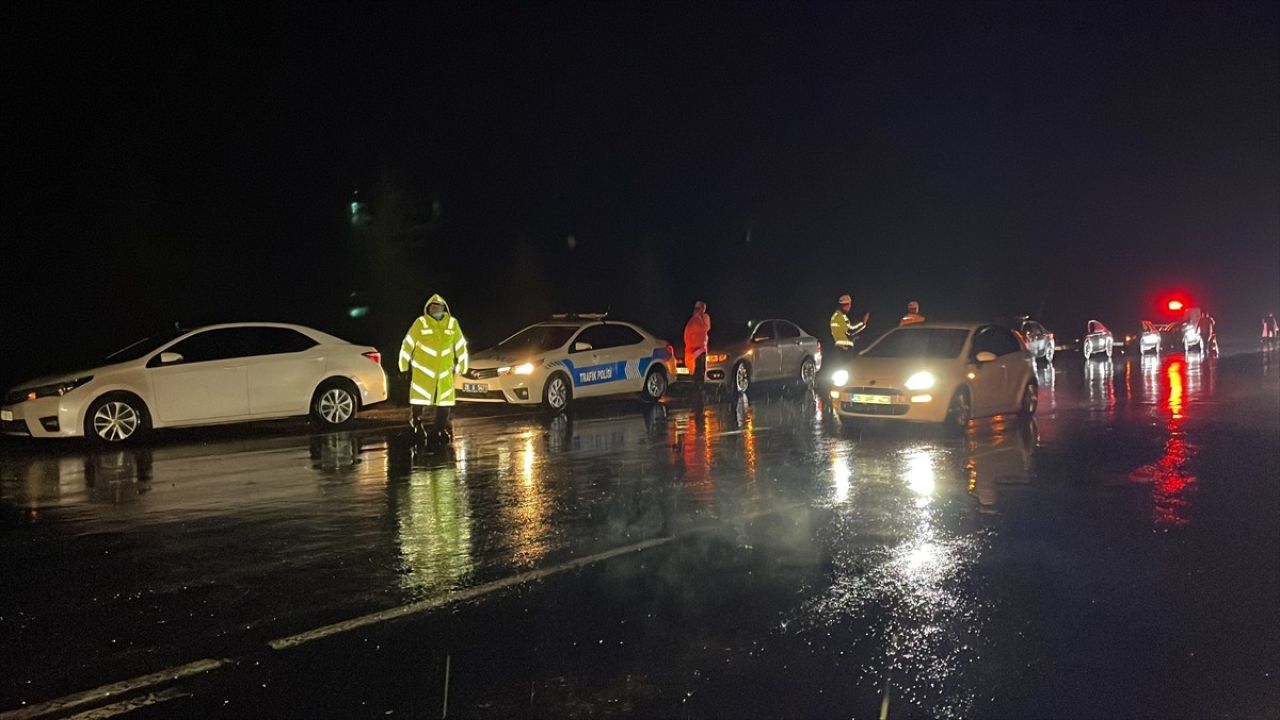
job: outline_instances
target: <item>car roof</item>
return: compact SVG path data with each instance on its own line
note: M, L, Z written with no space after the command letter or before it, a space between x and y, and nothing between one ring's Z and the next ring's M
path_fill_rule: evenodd
M534 323L528 327L571 327L578 328L590 325L615 324L628 326L637 329L641 329L637 325L629 321L618 320L614 319L590 318L558 318Z
M233 322L205 325L186 329L183 335L188 335L197 331L203 331L217 329L262 327L283 328L298 331L318 341L351 344L345 340L307 326L287 323L273 322Z
M924 322L901 326L893 329L900 331L913 331L933 329L951 329L972 330L990 325L998 325L997 323L985 322Z

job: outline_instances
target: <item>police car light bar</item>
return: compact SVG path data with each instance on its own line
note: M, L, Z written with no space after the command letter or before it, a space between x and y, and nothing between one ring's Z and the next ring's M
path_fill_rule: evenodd
M609 316L607 312L602 313L596 312L594 313L556 313L551 315L551 319L576 319L603 320Z

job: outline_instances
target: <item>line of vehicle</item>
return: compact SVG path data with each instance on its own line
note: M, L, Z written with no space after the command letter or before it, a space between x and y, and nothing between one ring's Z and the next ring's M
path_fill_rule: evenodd
M0 720L26 720L60 712L64 712L112 698L129 694L145 689L213 671L233 662L229 659L214 659L207 658L134 678L112 683L43 703L0 713Z

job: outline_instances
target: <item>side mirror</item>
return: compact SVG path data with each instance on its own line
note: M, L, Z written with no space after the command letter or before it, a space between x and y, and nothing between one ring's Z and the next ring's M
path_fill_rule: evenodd
M574 343L573 348L572 347L573 352L580 352L590 350L592 349L592 345L590 343L584 342L579 341Z
M987 351L983 351L976 354L975 359L978 363L988 363L997 359L997 357L994 353Z
M181 354L174 352L163 352L160 356L160 363L163 365L172 364L180 362L185 358Z

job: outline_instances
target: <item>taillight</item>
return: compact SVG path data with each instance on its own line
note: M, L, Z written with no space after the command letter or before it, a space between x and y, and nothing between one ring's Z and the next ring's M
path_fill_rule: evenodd
M381 353L378 351L370 351L361 354L365 357L369 359L376 364L381 365Z

